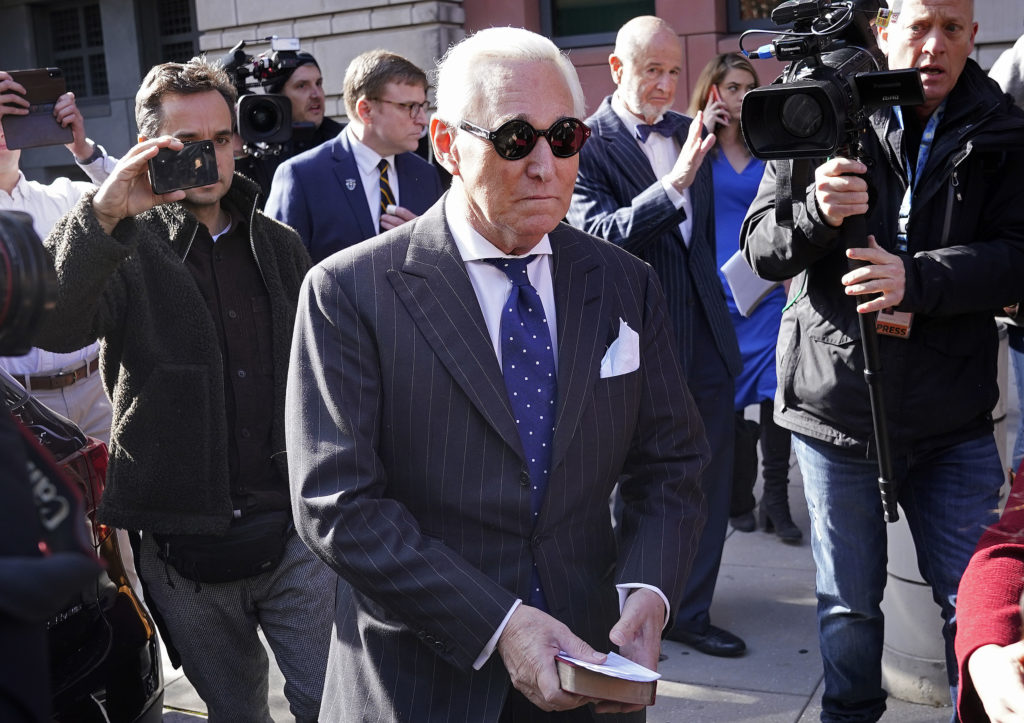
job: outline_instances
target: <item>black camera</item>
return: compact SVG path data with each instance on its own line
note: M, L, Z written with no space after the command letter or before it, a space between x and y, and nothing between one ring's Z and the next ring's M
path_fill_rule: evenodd
M33 228L31 215L14 211L0 211L0 356L18 356L26 354L32 347L33 333L43 314L55 307L57 296L57 279L38 236Z
M874 108L923 103L923 89L917 70L884 70L887 61L877 46L871 19L878 16L889 19L885 0L787 0L774 9L771 20L778 26L792 24L792 29L784 32L751 57L772 57L791 62L782 75L771 85L752 90L744 98L741 111L741 131L752 155L763 160L828 157L867 127L867 116Z
M291 102L285 95L254 92L257 88L261 88L299 65L299 40L292 38L283 39L275 37L270 38L271 49L255 57L245 52L246 40L239 41L221 60L222 67L231 76L239 96L236 111L239 134L245 143L247 152L253 155L276 154L281 152L281 145L289 141L293 135Z

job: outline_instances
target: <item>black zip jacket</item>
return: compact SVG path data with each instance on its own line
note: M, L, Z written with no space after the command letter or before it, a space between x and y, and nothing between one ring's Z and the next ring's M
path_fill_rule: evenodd
M913 197L908 229L909 252L901 255L906 271L906 291L898 309L915 314L909 339L879 336L883 391L890 437L895 452L923 452L981 436L992 429L991 411L997 400L997 332L992 312L1020 298L1024 282L1024 116L974 62L970 60L950 95L927 164ZM845 295L840 279L849 269L838 229L825 225L814 202L813 163L807 175L812 183L793 200L792 229L775 223L776 163L769 165L741 232L741 246L751 267L763 278L779 280L793 277L789 305L783 316L778 348L778 388L775 418L782 427L844 447L868 449L874 435L854 298ZM899 209L908 182L901 160L903 133L891 109L874 113L865 140L872 207L865 221L880 246L894 253Z
M184 262L198 229L198 220L179 203L166 204L120 222L108 236L94 217L90 192L56 225L44 244L54 261L60 285L57 307L44 321L37 343L45 349L76 349L97 338L101 340L101 371L113 408L109 468L98 518L107 525L159 533L216 534L227 531L232 515L229 481L227 426L222 356L213 319L191 271ZM237 174L222 203L249 212L250 245L271 302L274 398L272 441L282 479L287 479L283 413L288 360L299 286L311 262L295 231L256 211L257 185Z

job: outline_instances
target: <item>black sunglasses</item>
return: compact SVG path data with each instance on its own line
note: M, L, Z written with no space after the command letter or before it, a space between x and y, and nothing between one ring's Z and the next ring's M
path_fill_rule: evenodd
M529 155L540 137L546 137L554 157L567 158L577 155L591 134L591 130L581 121L575 118L564 118L557 121L545 130L539 130L522 120L511 120L503 124L496 131L490 131L463 120L459 122L458 127L474 135L491 142L497 154L508 160L520 160Z

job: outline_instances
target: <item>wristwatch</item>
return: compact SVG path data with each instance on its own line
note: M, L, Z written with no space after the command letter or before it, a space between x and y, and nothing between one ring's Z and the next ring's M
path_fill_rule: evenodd
M83 166L88 165L103 157L105 154L105 149L99 144L93 142L93 152L87 159L83 160L75 159L77 164Z

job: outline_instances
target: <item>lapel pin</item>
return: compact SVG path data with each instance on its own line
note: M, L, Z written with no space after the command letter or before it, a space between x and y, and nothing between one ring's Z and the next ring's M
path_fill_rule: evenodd
M353 191L356 189L357 183L354 178L347 178L344 183L348 191Z

